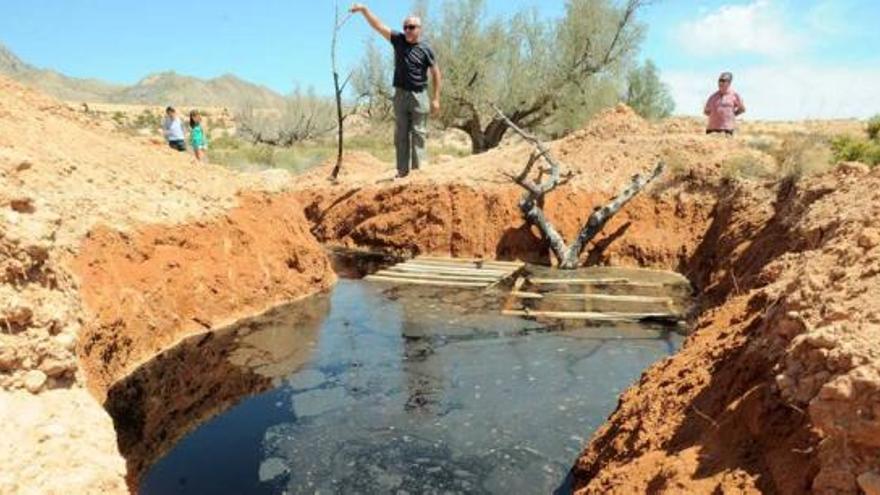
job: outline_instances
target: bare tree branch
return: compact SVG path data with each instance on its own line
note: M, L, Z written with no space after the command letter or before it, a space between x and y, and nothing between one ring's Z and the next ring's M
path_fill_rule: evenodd
M494 104L491 106L507 126L537 148L531 154L522 172L518 175L506 174L506 176L526 190L518 205L528 223L537 227L553 252L561 269L575 269L579 264L580 256L588 242L598 235L609 220L640 192L663 172L664 164L660 162L649 176L643 177L638 174L633 177L631 184L607 205L596 209L579 232L575 242L569 246L544 213L541 205L546 195L561 185L568 183L574 175L570 172L562 173L562 165L553 156L550 149L539 139L517 125ZM542 158L549 165L549 178L537 184L529 178L536 162ZM546 171L542 168L539 173L539 182Z
M639 193L655 179L661 175L665 168L665 163L659 162L649 176L644 177L638 174L633 177L631 183L616 197L608 205L596 208L580 231L576 240L570 247L564 261L560 264L560 268L576 268L579 258L587 243L600 233L608 221Z

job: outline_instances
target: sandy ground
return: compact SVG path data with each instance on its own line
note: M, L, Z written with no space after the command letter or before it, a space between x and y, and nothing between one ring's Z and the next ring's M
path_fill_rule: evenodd
M0 77L0 391L0 437L15 447L0 449L0 493L102 493L125 492L124 466L117 450L111 422L99 403L108 383L156 351L191 333L327 288L335 279L325 255L310 233L294 198L281 199L290 179L285 173L241 175L216 166L195 164L190 157L116 133L112 124L94 119L63 104ZM198 309L186 310L178 295L186 291L199 297Z

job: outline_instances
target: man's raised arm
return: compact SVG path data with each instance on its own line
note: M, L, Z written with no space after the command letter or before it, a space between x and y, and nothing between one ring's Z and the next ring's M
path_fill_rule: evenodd
M369 25L387 40L390 40L391 36L391 29L388 27L371 12L364 4L356 3L350 8L350 12L355 13L361 13L367 21Z

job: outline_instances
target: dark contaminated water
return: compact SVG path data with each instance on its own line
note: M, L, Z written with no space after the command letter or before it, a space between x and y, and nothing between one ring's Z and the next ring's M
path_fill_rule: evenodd
M668 328L643 326L583 327L541 323L499 315L505 293L389 287L345 279L330 293L205 336L188 340L151 363L112 390L107 405L120 433L120 446L141 494L468 493L519 494L564 492L568 471L589 437L615 407L618 395L648 366L676 351L682 338Z

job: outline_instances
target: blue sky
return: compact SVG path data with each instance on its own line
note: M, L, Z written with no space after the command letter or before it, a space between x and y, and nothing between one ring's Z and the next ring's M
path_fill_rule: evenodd
M327 93L330 88L328 47L332 21L331 0L253 0L247 3L234 0L158 0L135 2L112 0L0 0L0 40L26 61L79 77L96 77L119 83L132 83L151 72L170 70L207 78L229 72L286 93L297 83ZM877 0L707 0L703 1L657 0L641 14L649 29L642 54L656 61L683 115L698 113L720 70L731 70L736 74L735 84L744 98L752 118L864 117L880 111L880 30L876 29L880 6ZM341 66L353 67L371 35L363 20L355 19L345 27L340 46ZM562 14L563 0L487 0L489 15L508 15L522 8L536 8L547 18ZM403 0L375 0L367 4L389 24L396 27L411 3ZM432 8L440 7L441 0L433 0Z

